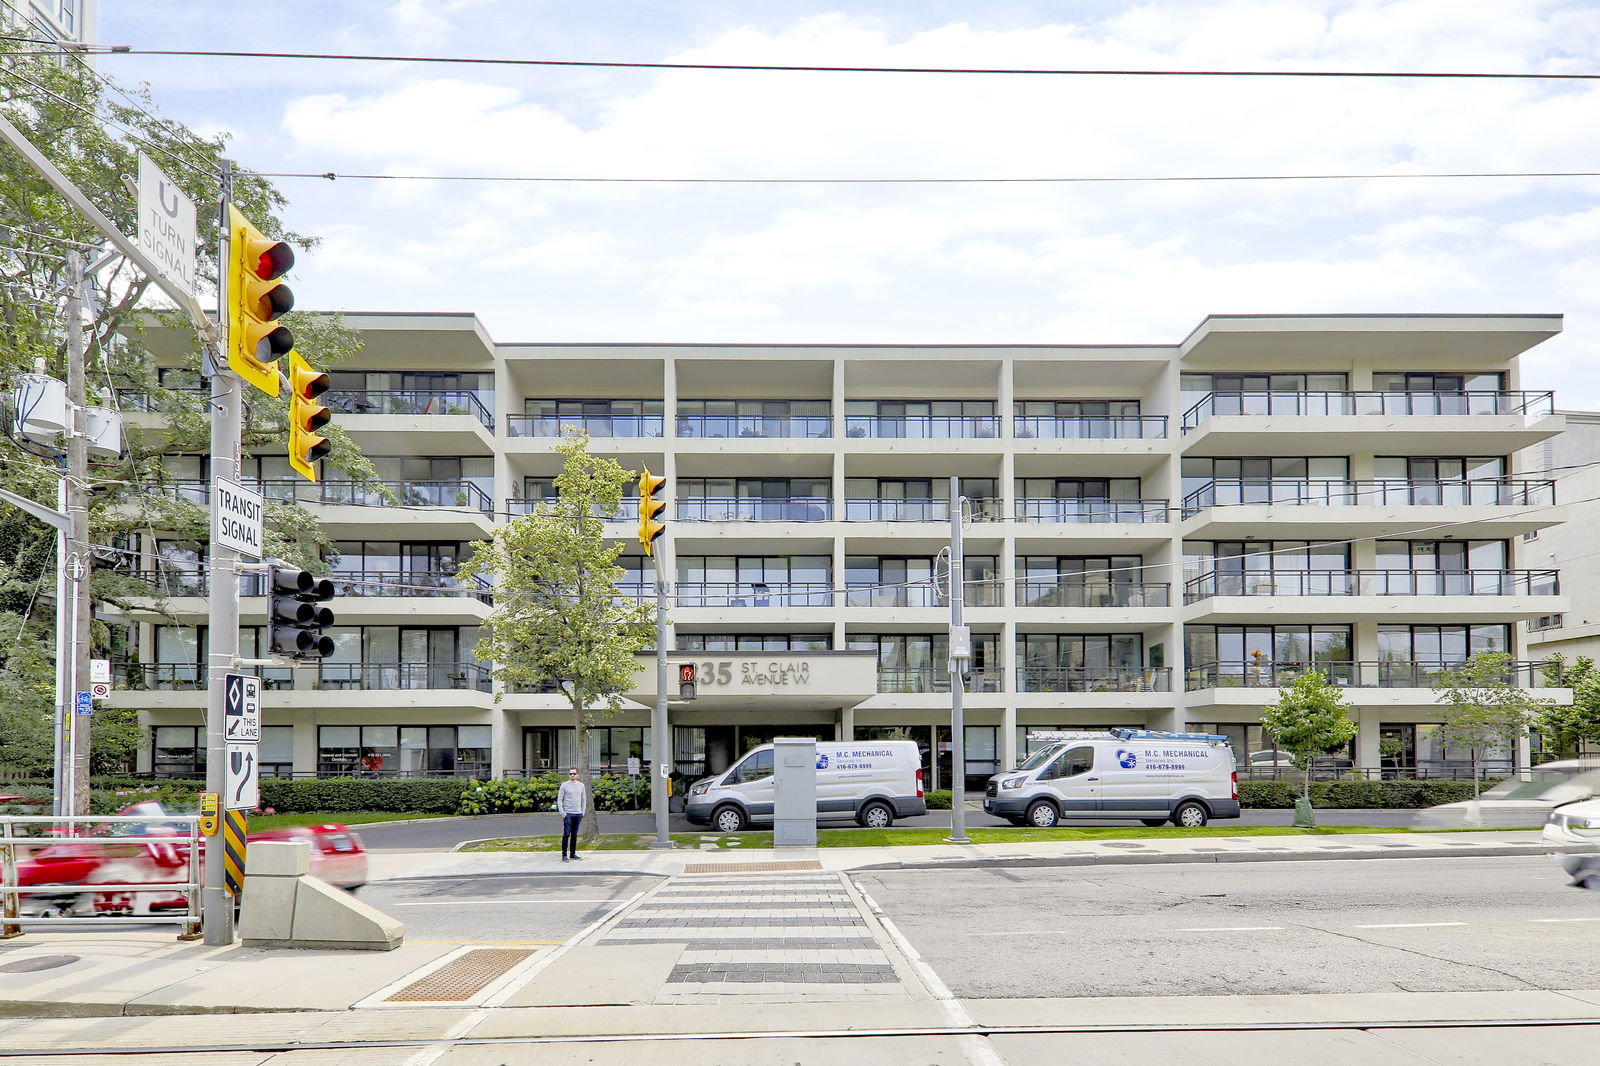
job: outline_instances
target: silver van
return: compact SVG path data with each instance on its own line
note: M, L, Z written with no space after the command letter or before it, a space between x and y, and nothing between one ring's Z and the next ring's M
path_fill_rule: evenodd
M920 753L914 741L865 741L848 743L818 742L816 786L818 821L854 819L859 825L871 828L888 828L895 819L926 814ZM697 781L688 790L685 812L688 821L724 832L740 831L753 823L772 823L775 808L774 747L770 744L754 748L725 772Z
M1228 739L1223 735L1115 728L1103 733L1062 733L1016 768L990 777L985 790L984 810L1020 826L1051 827L1063 821L1138 820L1151 827L1170 821L1179 827L1202 827L1211 819L1237 818L1240 814L1235 757Z

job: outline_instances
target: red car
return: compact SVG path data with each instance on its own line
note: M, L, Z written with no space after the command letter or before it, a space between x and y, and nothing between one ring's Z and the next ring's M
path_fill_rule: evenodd
M67 914L88 902L98 915L145 914L187 909L188 903L182 891L131 891L120 889L94 891L92 885L183 883L190 879L187 825L176 822L103 823L93 831L99 837L126 837L126 841L112 840L75 841L62 838L17 857L20 886L50 884L84 886L79 890L50 896L22 896L24 913ZM251 833L247 840L306 840L310 845L310 873L330 884L353 892L367 882L367 857L359 838L342 824L325 824ZM118 814L161 818L169 814L159 803L151 801L130 805ZM202 836L200 850L203 855L206 840Z

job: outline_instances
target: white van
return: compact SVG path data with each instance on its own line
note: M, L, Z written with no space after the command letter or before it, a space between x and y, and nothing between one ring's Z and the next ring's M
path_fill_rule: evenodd
M850 743L817 743L817 820L853 820L866 828L886 828L898 819L926 813L920 754L915 741L866 741ZM689 822L727 832L741 831L751 824L773 822L775 799L773 744L756 747L725 772L691 784L684 812Z
M991 776L985 789L984 810L1020 826L1051 827L1062 821L1138 820L1151 827L1169 821L1180 827L1200 827L1213 818L1238 818L1240 813L1234 752L1223 735L1128 729L1115 729L1102 733L1051 733L1052 744L1033 753L1016 769Z

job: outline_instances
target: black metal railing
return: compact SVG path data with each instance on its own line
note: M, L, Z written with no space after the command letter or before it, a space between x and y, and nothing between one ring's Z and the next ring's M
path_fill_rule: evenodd
M1055 581L1017 580L1016 605L1022 607L1079 608L1120 607L1168 607L1170 599L1170 585L1166 583L1143 583L1100 581Z
M1366 391L1230 391L1209 393L1184 412L1181 429L1186 433L1214 415L1289 415L1318 416L1355 415L1547 415L1553 412L1553 394L1548 391Z
M722 582L679 582L673 590L679 607L827 607L833 604L833 593L829 582L790 582L781 584Z
M492 603L490 582L480 576L474 576L465 583L454 575L436 571L359 570L329 573L340 596L432 597L468 595L486 604ZM209 572L205 569L191 569L173 566L150 569L106 571L149 584L156 595L171 596L205 596L209 594ZM239 574L240 596L265 596L265 576L258 572Z
M1188 493L1182 501L1182 516L1189 517L1206 507L1246 505L1318 506L1507 506L1528 507L1551 506L1555 503L1554 480L1499 478L1463 479L1404 479L1366 480L1283 478L1217 478Z
M1327 570L1297 571L1252 569L1212 571L1198 576L1184 583L1184 603L1190 603L1217 596L1549 596L1559 594L1559 570L1472 570L1450 571L1376 570Z
M353 415L402 415L423 416L452 415L473 417L492 432L494 428L493 412L472 390L331 390L322 397L322 402L332 409Z
M259 480L245 479L244 487L260 493L269 501L385 507L393 505L376 487L368 483L348 480L325 480L315 483L299 479L277 479ZM385 482L401 506L466 507L493 516L493 501L490 495L474 481L464 479ZM170 494L198 504L209 502L209 483L195 480L179 480L166 487Z
M950 675L948 670L934 667L916 668L879 668L877 692L906 694L927 693L948 693L950 689ZM970 673L967 677L965 691L971 693L992 693L1003 691L1003 673L995 669Z
M659 414L638 415L568 415L564 416L514 415L507 417L507 435L513 437L559 438L565 435L565 427L570 426L580 429L592 437L651 438L664 436L664 417Z
M832 500L824 496L797 496L782 498L757 498L689 497L676 500L668 517L681 521L730 522L805 522L828 521L832 516Z
M1161 523L1169 521L1171 516L1170 501L1163 499L1148 499L1132 500L1093 498L1044 498L1022 498L1017 500L1017 520L1033 522L1087 523Z
M676 420L676 436L686 438L825 438L832 437L832 417L827 415L781 415L767 416L679 415Z
M999 436L1000 420L996 415L916 415L894 416L870 415L846 415L845 420L845 436L859 438L903 438L918 439L995 438Z
M1319 673L1337 686L1356 688L1432 688L1441 675L1462 669L1465 663L1460 661L1258 661L1253 659L1242 661L1222 661L1188 667L1184 687L1189 691L1216 688L1282 688L1309 672ZM1547 676L1554 666L1554 661L1512 661L1507 663L1500 680L1517 688L1552 687Z
M1077 692L1171 692L1171 668L1144 669L1042 667L1023 666L1016 669L1017 691L1027 693Z
M1167 435L1167 418L1163 416L1019 416L1013 418L1013 434L1015 438L1064 439L1164 439Z
M559 497L552 496L541 498L508 497L504 501L507 516L518 516L532 514L537 506L541 502L553 507L559 504ZM617 513L610 516L597 516L604 522L636 522L638 518L636 499L624 499Z
M474 662L369 663L322 663L312 667L246 667L240 671L261 676L269 689L390 691L430 689L491 691L490 671L486 665ZM148 691L184 691L204 688L207 683L207 667L193 663L161 663L145 664L113 663L113 680L118 688Z

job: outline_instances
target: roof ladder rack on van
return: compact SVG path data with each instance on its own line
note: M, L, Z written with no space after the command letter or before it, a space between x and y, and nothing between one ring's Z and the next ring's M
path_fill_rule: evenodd
M1224 735L1123 728L1110 728L1111 735L1124 740L1138 739L1147 740L1199 741L1208 742L1226 742L1230 739Z

